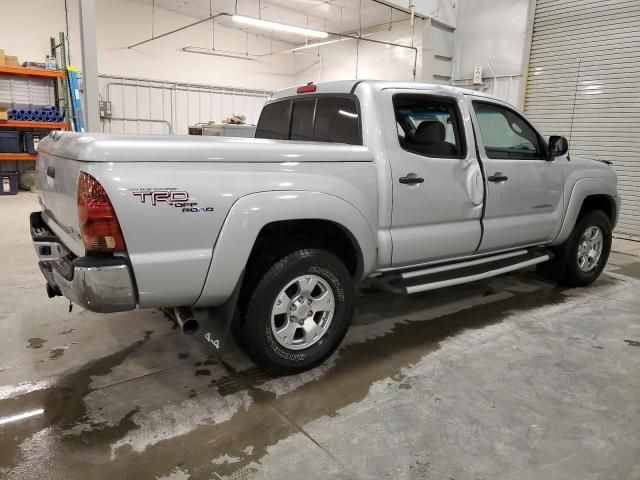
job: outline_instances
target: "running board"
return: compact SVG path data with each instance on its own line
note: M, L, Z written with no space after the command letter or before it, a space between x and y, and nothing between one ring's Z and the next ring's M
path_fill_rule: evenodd
M552 259L553 255L550 251L542 248L520 250L464 261L427 268L386 273L376 278L373 282L374 287L396 294L412 294L466 283L489 278L542 263Z

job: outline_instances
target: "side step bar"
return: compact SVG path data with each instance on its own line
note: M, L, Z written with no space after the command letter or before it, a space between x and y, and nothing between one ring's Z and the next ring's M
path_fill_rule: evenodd
M388 273L376 278L373 283L374 287L396 294L412 294L466 283L484 279L521 269L551 260L554 255L549 251L542 248L521 250L485 257L422 269Z

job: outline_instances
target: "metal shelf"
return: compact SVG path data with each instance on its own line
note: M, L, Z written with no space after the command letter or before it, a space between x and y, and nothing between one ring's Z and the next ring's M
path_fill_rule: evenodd
M32 161L36 160L36 155L27 153L0 153L0 161Z
M59 129L66 130L68 125L64 122L50 122L30 121L26 121L8 120L6 121L0 121L0 127L14 128L37 129Z
M7 74L14 75L29 76L51 78L64 78L64 71L60 70L49 70L20 67L2 65L0 68L0 74Z

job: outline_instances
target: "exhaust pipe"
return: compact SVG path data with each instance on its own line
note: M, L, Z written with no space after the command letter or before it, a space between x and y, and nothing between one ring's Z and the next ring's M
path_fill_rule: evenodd
M193 314L189 308L183 307L178 307L173 309L173 315L178 325L181 329L183 333L188 334L193 334L198 330L199 326L199 322L195 318Z

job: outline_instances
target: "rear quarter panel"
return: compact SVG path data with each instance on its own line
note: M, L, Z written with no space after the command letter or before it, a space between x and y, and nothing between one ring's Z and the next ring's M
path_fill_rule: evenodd
M85 164L85 170L96 178L106 190L112 202L124 235L138 290L140 307L163 307L194 304L201 295L210 266L215 243L228 213L234 204L247 195L263 192L320 192L339 198L352 205L373 228L377 217L375 171L373 162L308 162L286 161L281 163L162 162L116 163L94 162ZM143 204L141 196L133 193L150 190L187 192L190 202L213 211L184 212L182 207L163 202L153 203L148 195ZM222 255L234 257L241 263L249 253L233 248ZM209 297L202 307L221 303L226 299L219 295ZM261 219L259 212L245 221L259 223ZM243 235L242 231L229 231L226 235ZM242 244L252 244L252 239L242 238ZM216 284L216 272L212 271L209 276ZM235 284L236 278L225 277L225 281ZM260 209L259 203L254 207Z

